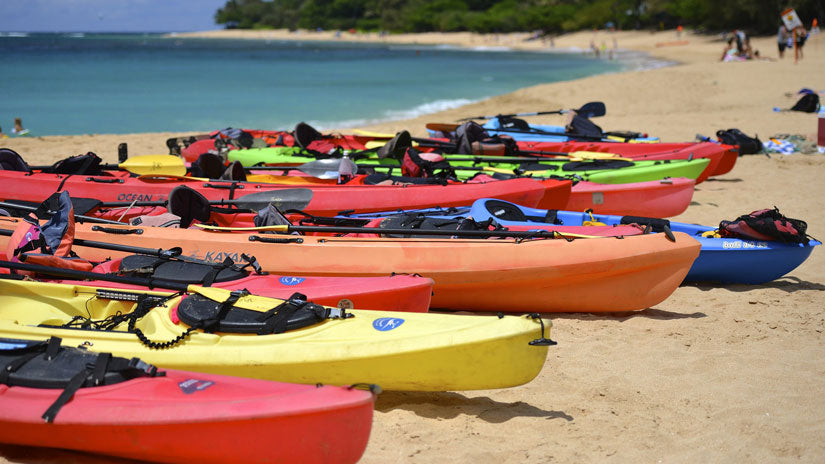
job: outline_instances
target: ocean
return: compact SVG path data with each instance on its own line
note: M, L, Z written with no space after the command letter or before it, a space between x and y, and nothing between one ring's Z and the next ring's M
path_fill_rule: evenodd
M623 69L623 62L592 59L576 53L541 53L483 49L469 50L452 47L318 42L168 38L158 34L0 34L0 58L4 75L0 79L0 126L8 135L15 117L22 117L23 125L34 135L59 135L176 131L208 131L228 127L290 129L303 120L320 129L350 127L381 121L414 117L458 106L539 83L566 80ZM524 108L528 111L552 110L556 108Z

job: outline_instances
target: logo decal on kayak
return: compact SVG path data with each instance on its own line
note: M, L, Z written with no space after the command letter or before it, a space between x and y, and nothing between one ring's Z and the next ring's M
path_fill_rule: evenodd
M593 192L592 195L592 203L596 205L599 205L604 204L604 193L602 192Z
M404 319L396 318L391 318L380 318L373 321L373 326L376 330L381 331L389 331L395 329L400 326L404 323Z
M152 201L153 195L151 194L129 193L120 193L117 197L117 201Z
M288 286L293 286L302 283L305 279L306 278L298 277L283 276L279 278L279 282L283 285Z
M179 383L179 388L186 394L191 394L203 390L215 384L213 381L209 381L194 379L188 379Z

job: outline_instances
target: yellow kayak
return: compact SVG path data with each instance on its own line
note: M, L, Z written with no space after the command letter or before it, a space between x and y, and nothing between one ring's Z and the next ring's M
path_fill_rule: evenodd
M503 388L527 383L540 372L546 357L550 323L535 316L482 316L406 313L350 310L341 318L338 309L311 305L294 312L288 324L303 325L281 333L257 335L261 313L280 304L284 301L245 294L230 304L228 313L210 318L232 294L226 290L191 286L184 295L150 291L0 279L0 337L41 340L50 336L61 337L67 346L81 346L127 358L135 357L164 368L301 383L319 383L339 385L370 382L388 390L440 391ZM145 315L136 319L130 332L128 317L138 306L135 300L152 298L163 301L141 306L147 309ZM91 329L89 324L100 324L102 320L110 323L106 330ZM332 313L319 321L311 318L324 309ZM153 348L140 340L139 335L156 347L168 342L169 347ZM213 334L190 326L213 328ZM217 318L221 324L210 326L203 321L214 323Z

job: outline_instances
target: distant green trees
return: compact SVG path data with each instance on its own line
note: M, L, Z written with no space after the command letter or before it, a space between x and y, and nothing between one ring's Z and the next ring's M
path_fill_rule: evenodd
M780 23L779 13L790 5L783 0L488 0L230 0L214 14L216 22L225 26L246 29L289 28L347 30L353 28L366 31L418 32L439 31L472 31L485 33L541 30L550 33L604 27L611 23L617 28L626 29L672 27L679 25L716 31L740 28L752 33L775 33ZM795 8L807 27L813 18L825 19L825 3L821 0L795 0L790 6Z

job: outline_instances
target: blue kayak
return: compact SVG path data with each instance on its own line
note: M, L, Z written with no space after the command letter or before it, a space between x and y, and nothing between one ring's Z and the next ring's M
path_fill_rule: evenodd
M573 140L579 140L574 137L567 137L564 126L548 125L529 124L530 129L537 132L523 132L507 130L505 131L499 131L502 127L500 120L497 117L489 120L482 126L490 136L501 135L506 135L517 141L534 142L563 142ZM659 137L636 137L632 141L641 142L659 142ZM429 137L441 137L446 135L440 132L428 129ZM613 139L605 137L601 141L610 141L623 142L626 140Z
M503 226L557 225L580 226L586 221L595 221L609 226L634 223L642 224L649 223L653 232L662 231L665 225L674 232L686 232L701 243L701 251L685 279L686 282L708 282L754 284L766 283L781 277L794 270L809 257L814 247L822 243L812 239L807 245L767 241L746 240L735 238L724 238L702 237L703 232L714 231L715 227L675 222L661 219L606 215L591 215L587 213L534 209L495 199L485 198L476 201L469 207L436 208L404 211L402 213L417 213L439 219L450 219L468 217L480 222L490 219ZM403 211L373 213L346 216L352 218L373 218L396 215Z

